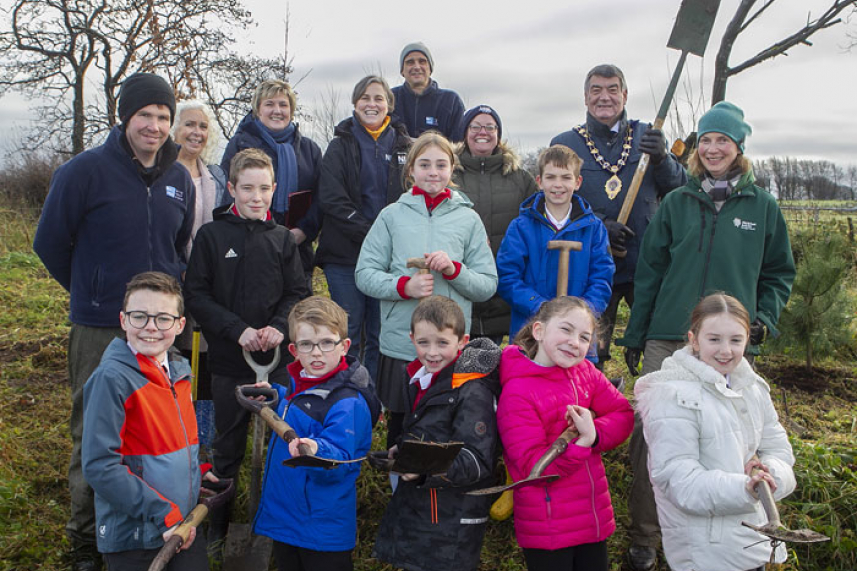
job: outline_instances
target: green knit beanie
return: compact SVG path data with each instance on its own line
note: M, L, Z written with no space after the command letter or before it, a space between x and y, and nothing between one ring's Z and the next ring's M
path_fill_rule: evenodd
M735 142L742 154L746 137L752 133L752 127L744 121L744 113L740 108L729 102L723 101L716 104L700 118L698 126L698 137L711 132L721 133L726 135Z

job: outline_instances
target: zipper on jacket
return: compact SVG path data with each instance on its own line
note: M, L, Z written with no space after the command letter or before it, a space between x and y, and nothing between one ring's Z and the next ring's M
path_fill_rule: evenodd
M549 489L547 483L545 486L545 496L547 511L547 516L548 520L552 520L552 516L551 497L549 493Z
M151 187L147 185L147 228L148 238L147 242L148 244L147 254L148 268L150 272L154 270L152 258L152 234L152 200Z
M480 160L480 174L484 175L485 173L485 162L484 158Z
M713 214L711 229L710 240L703 270L702 282L700 288L699 297L700 299L704 296L705 287L713 249L713 242L715 235L717 218L719 213L715 211Z
M191 500L195 499L193 491L193 480L194 476L193 471L193 458L191 452L191 448L184 419L182 415L174 385L170 379L167 380L170 382L170 388L174 401L180 424L181 424L185 442L185 449L188 460L188 473L190 474L188 496Z
M597 512L595 501L595 484L593 479L588 461L584 461L584 465L586 469L588 477L589 477L591 494L590 497L592 510L595 521L596 527L596 537L600 538L601 534L600 529L600 523Z

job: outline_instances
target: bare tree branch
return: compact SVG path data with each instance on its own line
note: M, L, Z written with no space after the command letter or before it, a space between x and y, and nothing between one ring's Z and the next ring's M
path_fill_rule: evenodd
M712 92L712 103L716 103L725 99L727 81L731 77L778 55L787 54L788 50L799 44L812 45L809 39L813 34L843 22L839 14L848 8L857 9L857 0L830 0L830 4L820 17L814 20L808 19L807 23L795 32L735 66L730 66L729 61L733 47L740 34L747 30L748 26L772 5L777 0L765 0L762 6L750 16L750 12L758 0L741 0L722 37L720 46L715 61L715 74Z

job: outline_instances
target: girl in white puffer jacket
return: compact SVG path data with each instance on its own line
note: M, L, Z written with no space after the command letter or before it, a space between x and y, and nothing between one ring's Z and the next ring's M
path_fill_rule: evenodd
M642 377L635 385L635 393L649 451L649 472L654 488L666 559L673 571L744 571L762 568L771 558L771 544L767 538L742 525L743 521L757 525L765 524L767 518L755 492L755 486L762 480L767 481L778 501L795 489L792 448L771 401L768 384L757 375L743 356L749 334L749 317L745 308L733 297L718 292L705 298L693 310L687 345L664 361L661 370ZM781 544L774 555L777 562L785 561L785 550Z

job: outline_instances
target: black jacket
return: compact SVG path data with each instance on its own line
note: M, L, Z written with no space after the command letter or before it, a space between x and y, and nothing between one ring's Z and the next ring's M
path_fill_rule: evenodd
M477 339L468 344L456 363L444 369L418 403L415 411L406 413L401 438L440 442L463 441L464 446L445 475L406 482L401 479L379 526L375 548L376 557L397 567L415 571L470 571L477 569L492 496L466 496L465 491L491 486L495 483L494 467L499 454L495 407L500 387L495 363L486 376L464 380L475 369L468 364L499 359L500 350L487 339ZM407 401L411 408L419 387L404 382L404 389L407 393Z
M356 265L362 243L374 220L369 220L362 215L362 195L360 171L361 167L361 152L358 142L352 132L353 117L349 117L338 124L334 131L335 138L330 142L322 160L318 194L323 223L323 227L316 256L316 263L321 266L326 263ZM394 203L404 191L402 174L407 153L411 141L403 125L394 121L389 125L395 129L397 134L390 163L386 196L386 204Z
M202 226L197 234L185 279L184 292L187 308L200 325L209 345L209 362L212 373L233 376L254 375L245 362L238 339L247 327L260 328L270 325L285 334L283 349L288 343L288 314L293 306L308 295L295 242L290 232L273 221L246 220L231 213L229 205L214 210L214 221ZM257 362L269 362L271 357L255 355ZM282 358L280 368L285 367L288 359Z

